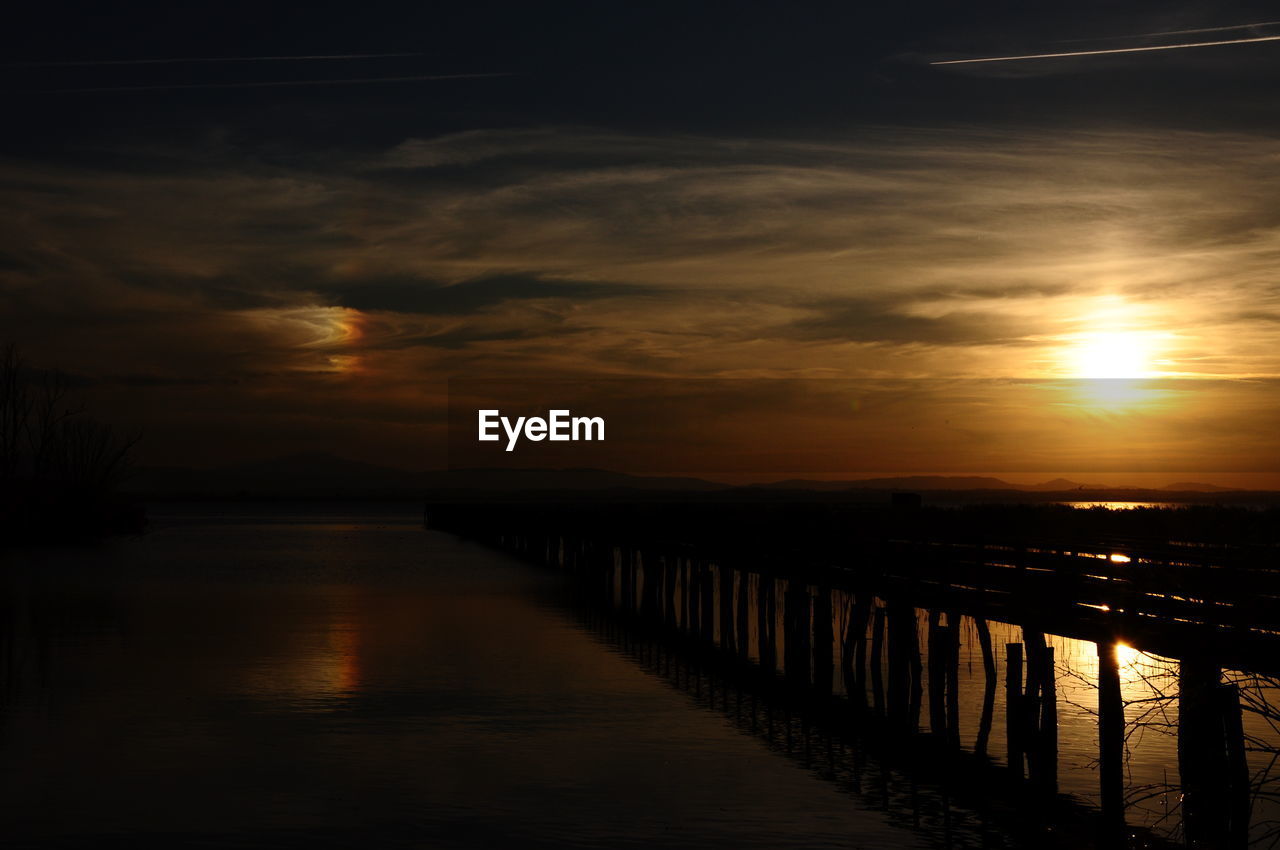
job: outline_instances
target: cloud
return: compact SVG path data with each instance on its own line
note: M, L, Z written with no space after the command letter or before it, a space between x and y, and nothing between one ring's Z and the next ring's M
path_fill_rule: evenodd
M326 78L165 84L121 85L41 90L40 94L74 94L147 92L189 90L238 89L363 85L390 83L433 82L497 78L511 76L509 72L471 73L343 78Z
M24 319L14 332L33 357L91 376L130 375L114 404L136 410L146 384L170 386L192 415L261 415L323 417L316 406L340 407L376 427L427 416L450 374L848 377L921 376L1023 377L1060 373L1072 341L1098 328L1156 334L1162 368L1180 374L1235 376L1280 374L1274 315L1280 314L1280 176L1271 139L1247 135L877 129L817 140L635 135L574 128L532 128L406 140L381 151L324 155L290 165L220 149L109 152L74 165L12 159L0 163L0 192L11 222L0 237L0 309Z
M808 308L808 315L783 324L773 331L781 337L799 340L837 340L878 343L886 345L913 343L941 346L980 345L1034 345L1035 341L1028 338L1025 325L1013 318L978 309L950 308L940 316L912 314L909 307L901 306L895 312L893 303L859 299L832 299L815 303Z
M582 301L607 297L616 298L656 292L656 288L617 283L545 279L530 275L509 274L483 277L451 283L418 278L378 279L341 282L328 291L329 297L342 305L359 309L437 315L467 315L508 302L559 299Z

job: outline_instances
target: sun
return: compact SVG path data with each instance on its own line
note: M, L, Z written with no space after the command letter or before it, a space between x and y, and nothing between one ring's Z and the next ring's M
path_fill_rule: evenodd
M1057 358L1061 371L1072 378L1087 381L1134 381L1165 376L1171 345L1177 336L1167 329L1168 318L1156 304L1134 303L1119 295L1102 295L1082 301L1078 315L1067 321L1067 333L1057 337Z
M1137 379L1153 377L1153 341L1148 333L1129 331L1099 331L1080 334L1069 351L1070 368L1074 376L1083 379Z
M1080 330L1062 338L1058 355L1061 371L1071 378L1076 402L1090 409L1117 412L1149 408L1162 396L1151 380L1167 374L1161 369L1168 364L1166 354L1171 334L1151 326L1150 320L1142 327L1134 327L1138 318L1132 308L1108 303L1106 310L1101 310L1082 321Z

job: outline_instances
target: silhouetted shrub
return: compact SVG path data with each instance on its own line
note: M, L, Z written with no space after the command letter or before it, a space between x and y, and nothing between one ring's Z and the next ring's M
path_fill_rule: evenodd
M70 404L66 377L56 370L33 370L20 357L13 344L0 351L0 532L5 540L88 536L140 528L141 510L118 495L116 489L128 470L129 453L139 437L123 435L112 427L89 418L82 409Z

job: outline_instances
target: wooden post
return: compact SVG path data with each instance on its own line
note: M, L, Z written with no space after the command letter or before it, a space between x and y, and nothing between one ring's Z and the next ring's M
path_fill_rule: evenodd
M712 646L715 642L715 575L711 563L702 563L700 567L701 578L700 597L702 604L701 616L702 636L705 645Z
M1203 655L1187 655L1179 663L1178 734L1178 759L1183 791L1182 819L1184 833L1190 847L1222 847L1229 830L1229 821L1227 748L1221 698L1219 689L1221 674L1219 666Z
M1248 846L1252 799L1249 767L1247 761L1238 686L1232 682L1219 686L1219 697L1222 704L1222 715L1226 744L1229 798L1229 816L1230 820L1227 845L1234 850L1242 850Z
M776 672L776 637L774 631L775 615L775 582L771 575L762 574L758 577L757 588L757 607L758 611L757 626L758 654L761 668L771 675Z
M854 618L853 625L855 654L854 661L854 681L858 695L858 705L865 704L866 677L867 633L868 624L871 614L871 606L875 603L873 598L864 599L859 595L855 595L854 602Z
M1023 725L1020 721L1022 710L1022 676L1023 648L1021 642L1006 644L1006 730L1008 766L1013 775L1020 780L1024 774L1023 759L1024 754L1022 738Z
M800 581L794 579L788 580L784 598L784 673L787 680L795 686L808 687L811 682L810 673L810 616L811 598L808 586Z
M903 639L901 626L903 621L901 605L891 602L886 608L887 658L886 713L898 727L906 724L903 718L907 716L910 684L906 661L905 643Z
M883 651L885 631L885 606L875 606L872 621L872 631L871 654L868 660L870 667L870 676L872 689L873 707L877 715L883 716L886 710L884 689L883 662Z
M841 669L847 695L857 709L865 709L866 701L865 674L866 641L869 610L861 594L847 592L843 596L844 628L841 638Z
M819 695L830 696L832 692L834 669L834 635L832 594L830 588L819 586L813 598L813 650L814 686Z
M721 648L727 653L736 654L736 639L734 625L734 583L733 570L721 562L716 567L719 579L719 605L720 617L719 628Z
M671 628L675 627L677 622L676 615L677 570L672 558L664 557L663 562L665 602L664 607L664 619L667 626Z
M855 678L852 667L853 629L852 625L853 611L853 596L846 592L841 592L839 609L841 613L840 620L840 628L836 637L839 643L840 651L840 668L841 678L845 686L846 693L850 700L856 702L854 683Z
M796 601L796 628L798 643L796 649L799 666L799 680L806 688L812 683L812 596L807 583L800 583L797 589L798 593Z
M642 587L641 604L642 614L647 618L653 619L657 617L659 604L659 572L656 559L651 557L646 565L641 553L637 552L637 558L640 562L640 570L643 583Z
M1050 793L1058 793L1058 726L1056 700L1056 680L1055 651L1052 646L1047 646L1044 651L1043 658L1044 669L1041 677L1042 691L1039 746L1041 750L1041 772L1040 781L1044 790Z
M904 621L902 625L902 634L906 647L910 686L907 725L908 731L915 732L919 730L923 695L923 669L917 627L915 608L907 605L903 611Z
M960 619L954 612L948 615L947 638L944 645L946 651L945 658L947 737L948 744L954 749L958 749L960 743L959 724L959 677Z
M997 675L990 631L985 619L977 617L974 621L982 655L984 674L984 696L979 725L979 730L975 746L975 754L984 758L987 754L991 730L993 724L994 702Z
M796 620L797 594L797 583L795 579L786 579L786 585L782 598L783 674L787 681L794 683L798 676L798 662L796 655L798 640Z
M1022 740L1026 756L1028 777L1034 784L1040 784L1043 773L1042 752L1040 745L1040 711L1044 664L1043 659L1046 646L1043 632L1023 626L1023 630L1026 661L1026 678L1019 718L1022 728Z
M691 638L695 638L699 633L699 584L696 578L696 568L693 559L685 558L685 576L686 622L685 632Z
M1110 641L1097 643L1099 662L1099 754L1102 834L1100 844L1104 846L1121 846L1124 842L1125 825L1123 775L1124 739L1124 709L1115 643Z
M895 718L902 731L915 732L918 728L922 694L922 665L917 637L915 611L912 606L899 603L891 603L892 610L888 618L889 640L889 684L887 701L889 714Z
M946 713L946 687L944 643L946 628L940 625L940 612L933 610L929 615L927 639L928 667L928 683L930 730L940 740L944 738L947 730Z
M606 565L604 572L605 576L605 601L608 606L612 607L614 604L616 588L615 588L619 566L617 562L617 552L615 548L610 554L610 558Z
M620 590L619 605L624 615L632 613L633 609L634 569L633 554L629 548L624 548L620 554Z

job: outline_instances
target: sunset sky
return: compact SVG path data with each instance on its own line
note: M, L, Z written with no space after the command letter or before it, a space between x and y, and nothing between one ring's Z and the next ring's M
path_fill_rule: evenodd
M806 455L758 461L764 472L1142 472L1280 484L1280 39L1267 3L903 3L807 7L796 4L266 4L63 4L20 11L5 32L5 133L0 142L0 312L3 332L34 362L67 370L98 417L144 429L140 463L200 466L314 450L411 469L441 465L448 378L795 379L762 383L755 422L807 436ZM661 472L752 466L740 456L711 461L673 429ZM1083 55L965 64L932 63L1047 53ZM934 423L929 436L901 437L904 422ZM1138 384L1080 385L1078 379L1138 379Z

